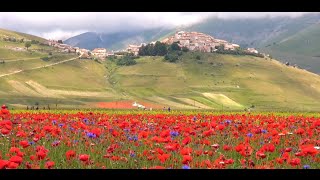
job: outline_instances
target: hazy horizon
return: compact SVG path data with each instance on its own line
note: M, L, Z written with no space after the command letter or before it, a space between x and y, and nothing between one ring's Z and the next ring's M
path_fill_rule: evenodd
M65 40L71 37L87 32L98 32L111 33L124 31L129 29L132 30L136 30L166 27L187 26L201 21L207 18L212 17L227 19L252 18L261 18L268 17L272 18L277 17L298 17L307 14L307 12L0 12L0 28L26 33L42 37L48 39L60 39Z

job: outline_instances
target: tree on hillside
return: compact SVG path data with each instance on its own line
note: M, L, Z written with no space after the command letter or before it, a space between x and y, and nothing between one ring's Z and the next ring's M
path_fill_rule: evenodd
M158 41L155 43L154 50L154 54L159 56L163 56L167 54L168 51L167 50L166 44L162 43Z
M25 43L25 47L28 49L30 46L31 48L31 43L32 42L28 41Z
M188 52L190 50L186 47L182 47L182 51L184 52Z
M169 51L181 51L181 49L177 42L175 42L171 44L169 48Z
M63 41L62 40L58 40L58 43L63 44Z

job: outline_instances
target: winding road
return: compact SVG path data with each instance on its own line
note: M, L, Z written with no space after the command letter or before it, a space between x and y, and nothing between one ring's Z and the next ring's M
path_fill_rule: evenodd
M1 74L0 77L4 77L20 73L26 71L39 69L52 66L63 63L67 62L72 61L79 58L80 57L76 57L69 59L65 60L50 64L43 66L35 67L30 69L20 70L10 73L5 74Z

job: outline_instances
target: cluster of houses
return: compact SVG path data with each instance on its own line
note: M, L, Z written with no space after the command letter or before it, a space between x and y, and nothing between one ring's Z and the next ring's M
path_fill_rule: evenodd
M216 39L213 37L209 35L203 33L197 32L192 32L178 31L180 32L176 32L176 34L165 39L161 41L162 43L171 44L175 42L179 42L180 46L188 48L190 51L211 52L216 51L218 46L224 45L224 49L227 50L236 50L234 49L241 47L237 44L233 44L221 39Z
M58 42L60 41L53 40L49 40L44 44L50 45L48 46L52 46L59 49L60 52L72 53L76 53L76 50L80 48L76 47L73 47L69 45Z
M138 55L140 47L142 47L142 46L147 44L143 43L139 44L141 45L129 45L127 49L126 48L126 52L134 54L136 57Z
M179 46L188 48L191 51L209 52L213 52L217 51L219 47L223 47L225 51L226 50L235 50L241 47L238 44L230 43L226 40L218 39L206 34L198 32L194 32L178 31L174 35L164 39L164 40L160 41L169 45L175 42L178 42ZM104 60L107 56L122 56L117 53L130 53L136 56L138 55L140 47L147 44L142 42L140 45L136 45L130 44L125 50L119 51L108 51L104 48L96 48L91 51L86 49L82 49L78 47L73 47L69 45L61 43L61 41L50 40L46 43L50 46L56 47L62 52L73 53L77 53L79 56L79 58L86 59L91 59L96 58ZM253 48L249 48L245 51L252 53L258 54L259 52ZM155 44L157 42L151 42L151 44Z
M95 48L95 49L91 51L87 49L76 47L74 47L70 45L64 44L58 41L54 40L50 40L46 43L50 46L52 46L59 49L61 51L59 52L75 53L79 55L79 58L84 59L91 59L96 58L104 60L106 57L115 55L113 51L110 52L106 50L108 49L102 48Z
M209 35L202 33L198 32L194 32L178 31L174 35L164 39L164 40L160 41L169 45L175 42L178 42L179 46L188 48L191 51L209 52L213 52L217 51L217 48L223 46L224 50L235 50L241 47L238 44L230 43L228 41L220 39L217 39ZM138 55L139 49L142 45L146 45L143 43L139 45L129 45L126 51L135 55ZM255 53L257 54L259 53L256 49L252 48L248 48L246 51L251 53ZM155 44L155 42L151 42L151 44Z

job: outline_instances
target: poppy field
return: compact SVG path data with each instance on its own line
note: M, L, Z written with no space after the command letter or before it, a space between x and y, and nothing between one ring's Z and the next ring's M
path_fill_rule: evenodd
M258 113L213 113L191 112L187 113L175 112L121 112L114 113L98 111L65 111L61 112L33 111L9 112L4 106L0 113L0 169L198 169L320 169L320 119L317 114L305 116L301 115Z

